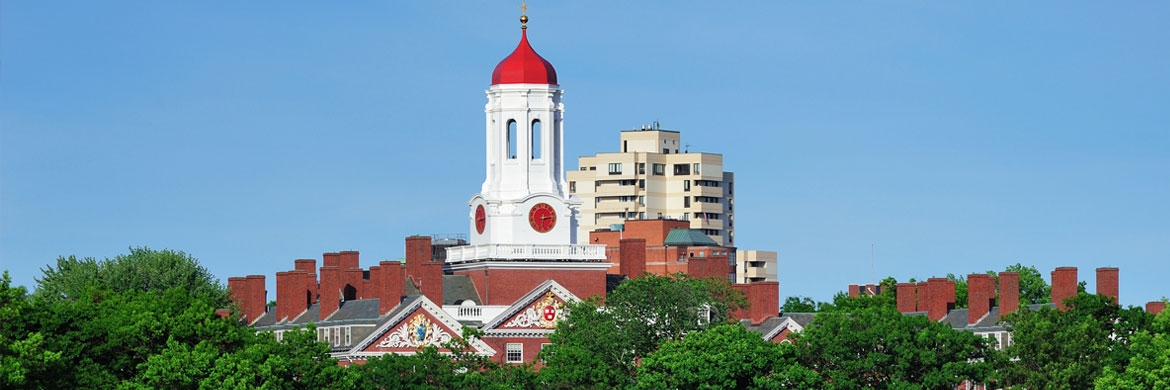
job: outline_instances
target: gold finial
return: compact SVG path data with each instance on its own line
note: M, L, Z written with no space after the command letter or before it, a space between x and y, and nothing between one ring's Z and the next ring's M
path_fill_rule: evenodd
M526 15L527 6L526 5L526 1L522 0L522 4L519 8L522 10L522 14L520 18L520 20L522 24L522 29L526 29L526 24L528 20L528 18Z

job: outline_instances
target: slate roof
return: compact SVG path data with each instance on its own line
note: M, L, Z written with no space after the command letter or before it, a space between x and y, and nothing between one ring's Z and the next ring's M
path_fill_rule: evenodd
M460 304L464 301L473 301L477 306L482 304L480 297L469 275L444 275L442 280L443 284L443 305L456 305Z
M700 230L696 229L678 228L670 230L664 241L664 246L721 246Z
M340 302L340 308L326 319L331 322L361 319L370 319L379 317L380 299L366 299Z

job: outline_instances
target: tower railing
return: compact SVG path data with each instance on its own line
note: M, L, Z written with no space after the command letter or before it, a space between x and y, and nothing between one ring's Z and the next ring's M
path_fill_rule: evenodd
M454 263L483 260L549 261L602 261L606 259L604 245L581 244L569 245L513 244L488 244L486 245L477 245L459 246L446 248L447 252L446 263Z

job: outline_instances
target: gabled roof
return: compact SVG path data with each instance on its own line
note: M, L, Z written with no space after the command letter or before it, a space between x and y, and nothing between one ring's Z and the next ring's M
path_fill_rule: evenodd
M750 325L750 320L745 320L741 321L748 330L761 333L764 340L771 340L786 329L792 332L801 332L814 318L816 313L788 313L779 317L770 317L758 325Z
M542 283L523 296L484 326L485 336L529 336L544 337L552 332L564 313L562 308L564 303L580 301L580 299L555 281L550 279ZM543 310L552 310L548 314Z
M453 338L461 337L462 324L425 296L420 295L408 298L396 307L378 322L374 331L357 343L350 350L334 355L343 359L362 359L366 357L383 355L388 352L367 352L373 346L383 346L416 349L431 345L436 346ZM495 355L496 351L480 339L471 339L468 344L478 355L489 356ZM411 334L417 329L403 328L407 326L413 326L416 320L420 321L420 331L425 331L427 336L420 340L411 338ZM389 353L414 354L413 349Z
M670 230L664 241L664 246L720 246L715 241L698 229L690 229L676 228Z

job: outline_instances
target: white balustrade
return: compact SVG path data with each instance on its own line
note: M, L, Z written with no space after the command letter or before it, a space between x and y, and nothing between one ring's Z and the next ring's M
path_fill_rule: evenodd
M605 261L605 246L588 244L570 245L535 245L513 244L489 244L487 245L475 245L459 246L446 248L447 254L446 263L455 263L476 260L512 260L573 261Z

